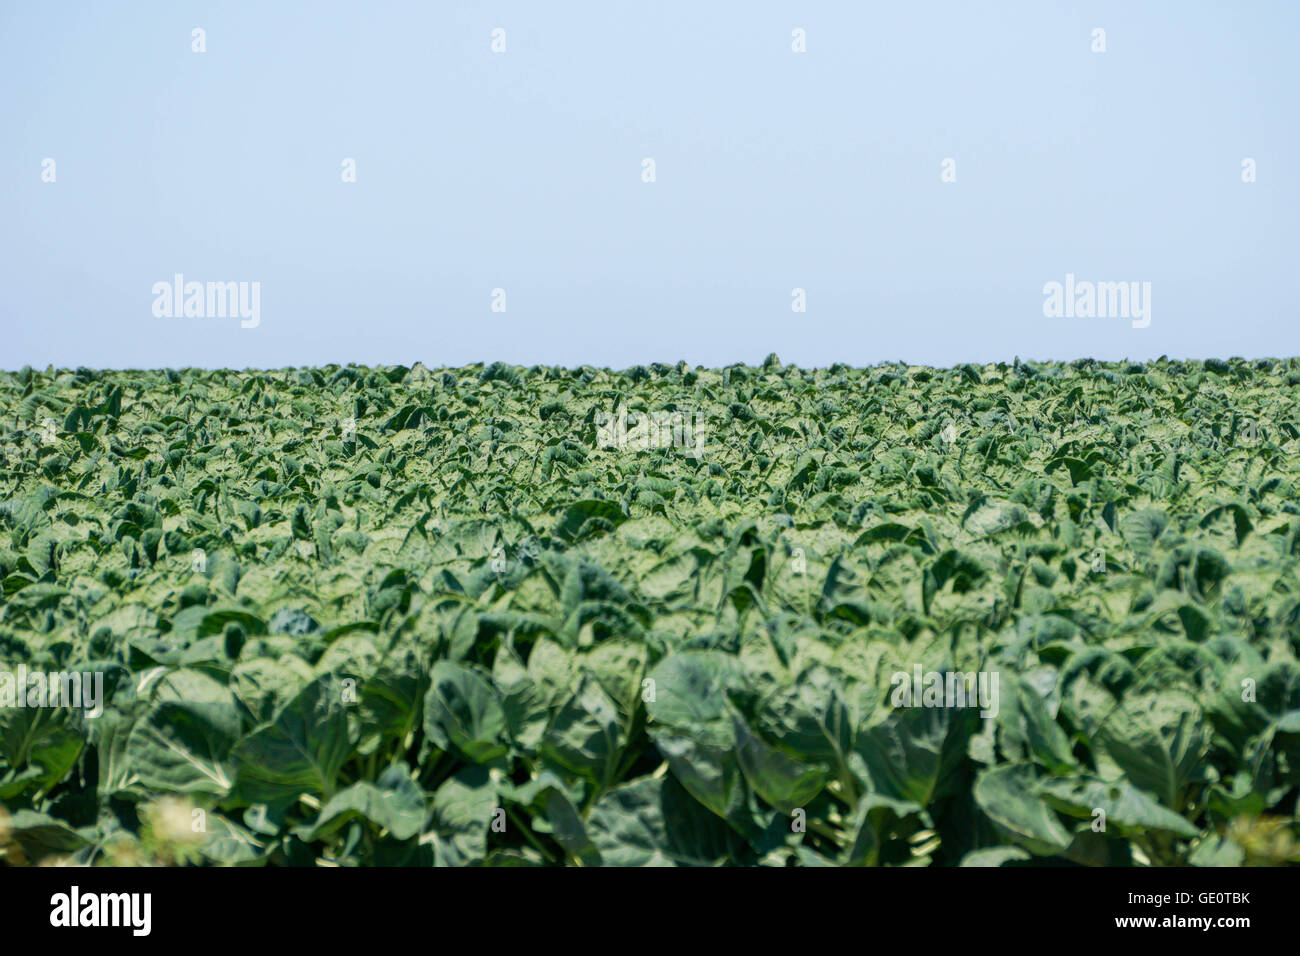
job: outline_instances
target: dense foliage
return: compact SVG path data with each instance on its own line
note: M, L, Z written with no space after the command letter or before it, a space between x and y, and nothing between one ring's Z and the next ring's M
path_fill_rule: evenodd
M796 369L770 358L762 367L629 369L336 367L266 372L34 370L0 374L0 670L102 672L104 713L0 703L0 860L334 864L1191 864L1293 861L1300 760L1299 361L1235 361ZM894 674L996 674L1000 698L992 717L971 706L899 706Z

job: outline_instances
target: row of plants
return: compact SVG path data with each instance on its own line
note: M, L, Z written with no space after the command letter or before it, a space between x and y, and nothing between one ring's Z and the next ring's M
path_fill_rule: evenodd
M1227 865L1294 862L1300 771L1300 501L1296 494L1300 360L789 368L772 356L761 365L710 369L658 364L621 371L507 366L144 371L50 370L0 373L0 856L5 863L287 865ZM50 676L82 699L50 700Z

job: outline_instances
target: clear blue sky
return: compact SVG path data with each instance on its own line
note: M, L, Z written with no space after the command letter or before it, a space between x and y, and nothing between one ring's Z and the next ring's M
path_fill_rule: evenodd
M760 361L769 351L802 366L890 361L939 364L1012 359L1300 355L1300 4L1293 2L699 2L144 2L3 3L0 33L0 366L272 367L333 362L459 364L476 361L615 366L682 359L705 365ZM1151 326L1135 330L1126 319L1044 318L1042 285L1070 273L1087 280L1152 282ZM188 280L261 282L261 325L245 330L233 319L155 318L152 285L180 273ZM357 183L340 182L343 158L356 158ZM807 313L791 312L792 288L806 288ZM1242 158L1257 160L1257 183L1241 182ZM956 159L957 182L940 182L943 158ZM1092 53L1092 28L1105 28L1107 53ZM191 52L192 28L206 30L206 53ZM791 52L793 28L806 30L807 53ZM657 182L641 182L642 158L655 159ZM489 310L496 287L507 290L507 312ZM506 53L490 51L495 27L506 30ZM56 160L56 182L40 181L44 158Z

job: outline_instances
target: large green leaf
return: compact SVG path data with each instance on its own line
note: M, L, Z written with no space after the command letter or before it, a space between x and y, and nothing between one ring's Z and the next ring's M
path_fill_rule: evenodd
M232 751L231 757L237 767L239 793L250 802L271 803L308 794L331 796L336 789L339 772L353 749L340 681L331 677L321 677L307 685L272 721L241 740Z
M424 795L418 784L403 769L393 766L384 771L375 784L360 781L335 793L323 806L315 823L300 832L301 839L311 841L330 835L353 818L360 818L389 833L398 840L409 840L421 831L427 815Z
M585 829L603 864L610 866L708 866L732 862L745 854L742 841L725 823L702 807L670 776L643 778L614 789L602 796L593 807Z
M439 662L432 670L429 689L424 700L424 731L443 750L454 747L475 763L486 763L505 754L508 748L505 739L506 719L498 693L487 680L468 668L447 662Z
M241 727L233 696L226 685L198 671L180 669L159 678L151 686L151 706L131 730L125 755L130 772L126 779L147 788L180 793L207 794L222 797L230 791L234 780L231 752L239 738Z
M1071 844L1071 837L1047 803L1035 792L1033 770L1027 765L1008 764L982 771L975 781L973 793L980 808L1009 839L1038 855L1053 855L1063 853Z

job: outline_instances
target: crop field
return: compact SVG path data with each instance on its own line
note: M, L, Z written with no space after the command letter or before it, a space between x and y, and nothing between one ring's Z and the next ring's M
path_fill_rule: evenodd
M1296 812L1300 781L1300 360L789 368L772 356L763 365L708 369L659 364L629 369L332 367L264 371L19 371L0 377L0 862L151 865L920 865L1243 865L1300 862Z

